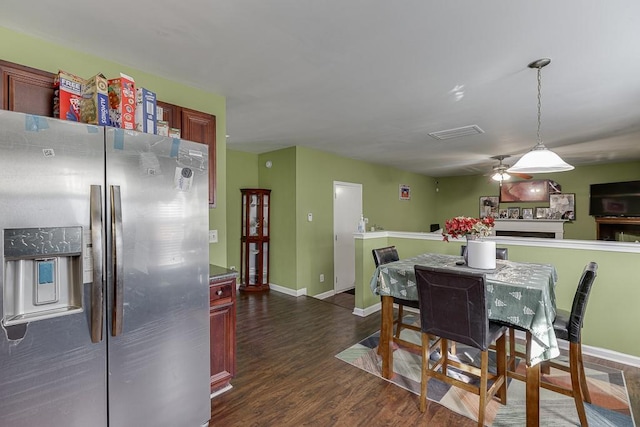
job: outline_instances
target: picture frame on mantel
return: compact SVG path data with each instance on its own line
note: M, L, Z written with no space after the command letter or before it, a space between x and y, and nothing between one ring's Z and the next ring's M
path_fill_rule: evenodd
M480 218L490 217L497 218L499 217L498 211L499 203L499 196L481 196L479 202Z
M526 220L530 220L533 219L533 208L523 208L522 211L522 218Z
M549 197L549 214L550 218L555 219L575 220L575 193L563 193L559 194L551 194Z
M549 213L549 208L547 207L536 207L535 209L536 219L548 219Z
M520 208L518 207L509 207L508 210L508 219L519 219L520 215Z
M527 202L549 202L549 180L532 180L529 181L503 182L500 188L500 203Z

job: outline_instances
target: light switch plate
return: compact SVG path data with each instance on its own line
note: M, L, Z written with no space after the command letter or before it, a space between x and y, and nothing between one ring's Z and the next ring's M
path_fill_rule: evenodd
M217 243L218 241L218 239L217 230L209 230L209 243Z
M312 213L308 213L308 214L307 218L310 223L313 219L313 215Z

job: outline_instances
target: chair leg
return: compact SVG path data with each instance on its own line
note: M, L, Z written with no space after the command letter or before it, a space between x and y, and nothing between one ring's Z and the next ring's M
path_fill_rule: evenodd
M571 342L570 345L570 370L573 396L581 425L584 427L588 427L588 423L584 406L582 391L580 369L580 363L579 344Z
M497 376L503 378L503 383L498 390L496 394L500 400L501 404L506 405L507 403L507 364L506 343L506 339L503 334L496 342L496 360Z
M420 411L424 413L426 410L426 405L427 387L428 379L427 372L429 360L429 348L430 344L429 339L429 335L425 333L421 333L422 345L422 353L421 376L421 380L420 401L419 399L420 407Z
M487 402L488 366L488 351L481 351L481 374L480 379L479 400L478 423L479 427L484 427L484 419L486 406Z
M509 336L509 351L508 366L508 370L515 371L516 367L515 367L517 356L516 358L515 329L510 327L508 332Z
M398 304L398 317L395 336L397 338L401 337L400 336L402 323L403 321L403 306L402 304Z
M447 376L447 367L449 358L448 355L449 344L449 340L445 339L446 338L441 338L440 341L440 349L442 361L442 371L443 375Z
M584 364L582 354L581 342L577 343L578 351L579 366L580 380L582 395L584 402L592 403L584 369Z

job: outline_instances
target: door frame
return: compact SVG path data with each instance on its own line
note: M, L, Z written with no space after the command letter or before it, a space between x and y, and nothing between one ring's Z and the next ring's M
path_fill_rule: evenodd
M358 218L363 212L362 204L363 205L362 195L363 185L360 183L337 181L333 181L333 234L334 238L333 243L334 263L333 273L333 290L335 295L337 284L338 272L336 267L338 263L337 258L338 260L336 246L338 233L337 232L336 226L338 218L337 216L338 212L336 200L337 200L336 192L339 187L348 187L352 189L357 189L359 192L359 206L357 214ZM354 265L354 276L355 274L355 263Z

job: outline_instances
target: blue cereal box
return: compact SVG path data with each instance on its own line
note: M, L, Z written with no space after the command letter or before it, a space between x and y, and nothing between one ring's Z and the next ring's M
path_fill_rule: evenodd
M156 94L144 88L136 88L136 131L154 134L158 131L156 127L157 121Z
M83 86L80 112L81 122L103 126L109 126L108 82L105 76L100 73L86 80Z

